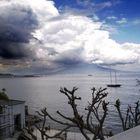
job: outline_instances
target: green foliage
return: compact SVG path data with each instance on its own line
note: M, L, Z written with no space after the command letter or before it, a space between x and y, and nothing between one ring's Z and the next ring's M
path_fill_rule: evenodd
M9 100L9 98L5 92L6 92L6 89L4 87L0 92L0 100Z

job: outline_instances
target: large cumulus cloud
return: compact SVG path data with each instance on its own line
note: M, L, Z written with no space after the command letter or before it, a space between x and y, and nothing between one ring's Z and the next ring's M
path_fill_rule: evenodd
M99 22L95 22L88 18L87 17L70 15L71 14L66 14L64 15L59 15L59 18L54 19L47 22L48 24L44 25L40 30L39 28L38 37L40 34L40 38L43 45L44 46L40 47L40 52L38 53L38 57L41 58L47 58L52 60L53 61L58 61L60 58L62 62L66 61L68 64L68 61L73 62L77 62L77 63L81 61L93 63L112 64L118 64L133 63L137 61L139 56L137 51L135 50L139 49L140 44L133 44L133 45L129 43L131 47L126 47L126 44L120 44L109 38L109 32L101 29L103 24ZM49 56L50 53L48 49L51 46L53 49L54 54ZM66 58L64 54L66 54Z
M101 22L94 21L86 16L78 15L67 13L60 14L54 5L53 1L39 0L33 0L35 1L27 0L11 0L7 1L5 0L1 0L0 3L0 59L1 63L5 63L9 59L15 61L21 65L24 58L30 66L38 65L45 65L50 67L53 65L57 66L62 65L71 65L76 64L82 62L92 63L111 64L120 64L135 63L140 61L139 53L140 51L140 44L126 43L120 44L111 39L108 31L103 30Z

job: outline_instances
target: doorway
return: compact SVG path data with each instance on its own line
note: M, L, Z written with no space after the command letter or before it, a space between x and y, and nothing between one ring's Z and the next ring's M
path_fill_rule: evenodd
M21 114L16 114L18 115L14 115L14 124L15 130L21 130Z

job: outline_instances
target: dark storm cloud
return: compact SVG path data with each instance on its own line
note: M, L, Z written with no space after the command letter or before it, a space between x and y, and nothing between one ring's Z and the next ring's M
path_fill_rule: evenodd
M20 59L26 57L33 57L30 55L33 55L33 51L31 50L27 47L26 46L25 44L19 43L15 43L8 41L10 42L6 41L8 42L1 42L0 45L0 55L2 58L9 59Z
M1 8L0 11L0 57L8 59L18 59L32 55L33 52L32 51L27 44L28 44L30 40L33 36L32 37L32 32L36 29L38 24L37 19L35 15L29 7L23 7L16 5L12 5L14 6L6 6Z

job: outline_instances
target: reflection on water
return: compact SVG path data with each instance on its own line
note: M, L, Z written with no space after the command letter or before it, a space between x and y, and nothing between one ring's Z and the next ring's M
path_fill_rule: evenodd
M80 104L80 110L84 110L84 107L91 98L91 90L90 90L93 86L97 88L102 87L106 87L107 84L110 83L110 79L109 79L108 75L95 75L91 76L85 75L69 75L61 76L63 75L59 76L38 77L34 78L1 78L0 81L0 88L6 88L8 93L9 97L14 99L25 100L32 110L37 110L40 108L46 107L47 106L49 110L53 112L59 109L66 112L66 110L69 114L71 110L68 108L67 101L66 97L59 92L60 87L66 87L70 89L74 86L78 87L79 89L77 92L78 95L82 97L82 101ZM114 128L114 125L118 132L120 128L120 123L115 109L113 105L115 102L115 100L119 98L123 104L123 109L124 111L127 105L128 104L132 104L136 102L136 101L140 99L140 93L139 91L140 87L136 86L136 79L140 79L140 75L125 74L120 74L118 77L118 83L122 84L122 88L108 88L107 90L109 93L107 99L110 103L110 104L109 108L111 116L110 114L107 119L106 126L110 128Z

